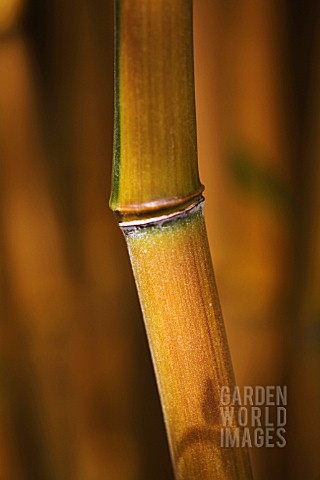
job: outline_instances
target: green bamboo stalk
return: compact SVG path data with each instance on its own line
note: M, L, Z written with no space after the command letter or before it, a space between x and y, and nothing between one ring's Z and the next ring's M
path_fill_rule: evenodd
M160 394L176 478L185 480L202 479L251 479L251 471L247 453L244 448L220 448L220 390L223 385L233 389L234 379L212 266L203 214L202 186L198 176L193 68L192 0L146 0L121 0L116 2L116 65L115 138L112 191L110 203L118 218L127 242L141 304Z

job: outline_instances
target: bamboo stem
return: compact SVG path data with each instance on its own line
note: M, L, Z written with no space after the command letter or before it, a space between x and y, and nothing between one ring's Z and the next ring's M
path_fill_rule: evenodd
M185 480L202 479L251 479L251 474L247 451L242 448L220 448L220 390L223 385L233 389L234 379L212 266L203 214L202 186L199 181L196 148L193 66L192 29L192 1L144 0L137 1L123 0L117 2L115 151L111 205L117 215L126 238L141 304L160 394L176 478Z

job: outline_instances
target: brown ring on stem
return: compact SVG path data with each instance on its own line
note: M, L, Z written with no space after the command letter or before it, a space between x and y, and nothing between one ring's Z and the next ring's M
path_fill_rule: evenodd
M174 197L142 203L127 205L122 208L118 208L114 213L121 228L125 227L127 225L140 225L153 223L159 219L159 217L166 217L178 215L189 209L203 200L202 191L203 193L204 187L202 184L200 188L188 195L181 197Z
M185 216L189 214L193 213L203 206L205 200L202 194L196 201L189 205L188 205L181 209L175 211L169 212L164 213L159 215L144 219L119 222L119 226L125 234L129 234L131 231L135 231L138 228L150 227L156 225L162 225L166 223L177 219Z

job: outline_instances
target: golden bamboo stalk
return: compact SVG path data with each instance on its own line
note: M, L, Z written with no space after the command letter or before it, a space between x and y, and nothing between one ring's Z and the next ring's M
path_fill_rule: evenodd
M234 379L214 277L203 214L202 186L199 180L197 159L193 66L192 25L192 1L148 0L133 1L123 0L116 2L116 69L115 140L111 208L115 211L126 238L142 308L160 394L176 478L185 480L200 479L250 479L251 475L248 457L245 448L220 448L220 387L234 388Z

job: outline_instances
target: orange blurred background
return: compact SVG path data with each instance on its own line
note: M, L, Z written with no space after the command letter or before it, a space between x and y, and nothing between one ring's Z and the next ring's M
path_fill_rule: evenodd
M124 240L108 205L111 173L113 114L113 2L98 0L0 0L0 281L1 285L0 362L0 480L169 480L173 478L162 418L143 324ZM200 175L205 187L207 227L237 382L241 385L288 385L287 446L283 449L251 449L255 480L319 479L320 414L319 336L320 297L318 287L320 272L320 86L320 22L318 1L194 0L195 69Z

